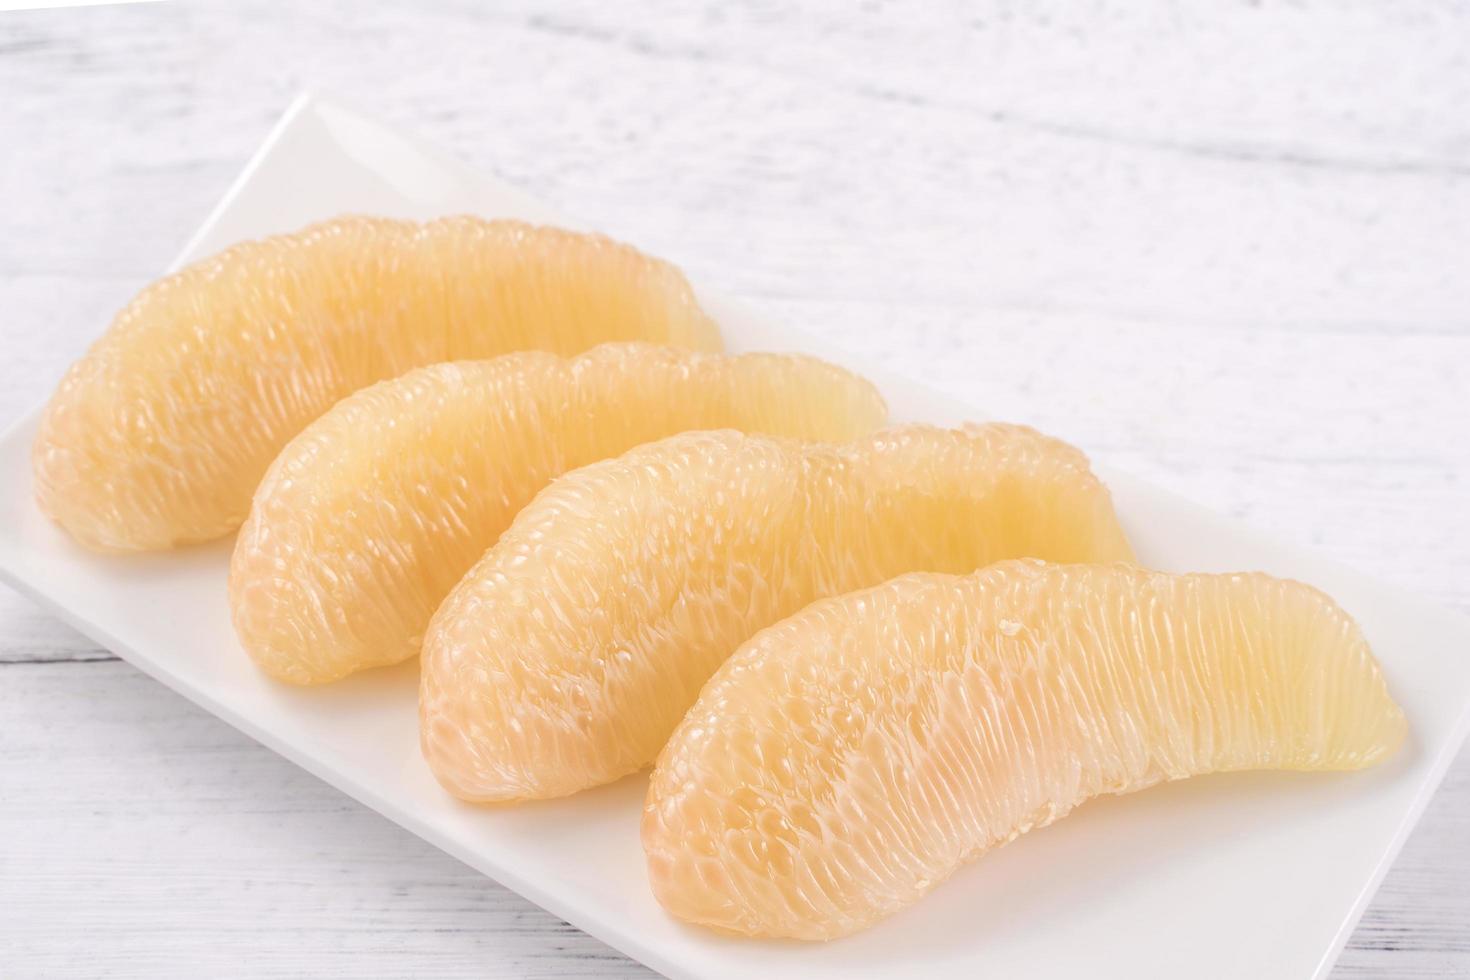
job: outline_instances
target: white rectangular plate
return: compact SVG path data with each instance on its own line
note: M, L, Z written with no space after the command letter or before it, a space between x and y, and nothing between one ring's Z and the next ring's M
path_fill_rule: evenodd
M963 870L917 906L856 937L824 945L739 941L680 926L662 913L647 889L637 829L645 776L560 802L504 808L463 806L440 791L418 754L413 663L318 690L289 689L266 680L239 649L230 625L224 587L229 543L142 558L103 558L83 552L43 518L33 504L29 452L35 413L0 439L0 575L124 658L355 798L590 933L672 977L1089 977L1298 978L1323 976L1470 727L1470 623L1308 554L1280 546L1174 497L1104 469L1142 561L1171 570L1259 569L1311 582L1332 594L1360 621L1410 719L1413 736L1403 752L1380 769L1345 775L1265 773L1210 777L1089 804L1052 828L1025 837ZM293 107L180 258L189 261L243 238L284 231L345 211L423 218L460 211L577 224L406 137L327 103L303 98ZM846 363L881 383L898 418L947 422L985 414L818 346L809 338L701 292L735 349L806 349Z

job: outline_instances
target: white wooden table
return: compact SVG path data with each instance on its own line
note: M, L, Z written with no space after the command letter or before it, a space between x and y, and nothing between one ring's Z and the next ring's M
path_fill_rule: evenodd
M307 86L419 131L462 156L685 266L700 278L953 391L1072 439L1107 461L1470 612L1470 57L1470 10L1449 0L1388 5L1170 3L835 5L828 11L711 0L635 10L605 3L464 5L431 13L320 4L305 8L168 4L0 14L0 415L8 420L39 399L129 294L163 268L294 94ZM0 975L644 976L647 971L388 824L5 592L0 608ZM1470 757L1462 756L1343 954L1336 977L1470 976Z

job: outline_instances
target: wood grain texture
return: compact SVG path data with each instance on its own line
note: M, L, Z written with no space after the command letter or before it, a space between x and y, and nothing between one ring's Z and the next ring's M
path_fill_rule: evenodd
M698 278L957 394L1078 441L1096 457L1467 612L1470 608L1470 277L1464 273L1470 215L1470 8L1450 2L1186 5L1169 2L853 5L523 3L487 5L166 5L0 13L0 419L37 402L117 307L170 260L295 93L308 87L407 126L479 165L684 265ZM5 592L0 602L0 975L236 975L645 976L645 970L388 824ZM1444 978L1470 975L1470 758L1462 756L1359 927L1334 976Z

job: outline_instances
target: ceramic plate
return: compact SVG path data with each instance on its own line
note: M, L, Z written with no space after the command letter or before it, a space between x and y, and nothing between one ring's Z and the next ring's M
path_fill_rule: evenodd
M1299 978L1323 976L1460 745L1470 718L1470 623L1323 560L1272 542L1204 510L1100 466L1144 563L1171 570L1259 569L1308 581L1330 592L1361 622L1413 727L1411 741L1389 765L1346 775L1266 773L1209 777L1088 804L1052 828L1029 835L964 869L919 904L860 935L824 945L734 940L682 926L663 915L647 888L637 826L645 776L561 801L503 809L462 805L442 792L419 757L415 715L416 669L412 663L313 691L283 688L256 671L237 645L228 617L224 583L229 543L144 557L103 558L80 551L33 505L29 453L36 417L32 413L0 440L0 569L4 578L128 661L362 802L575 925L671 977L1086 977ZM291 109L180 258L189 261L247 237L288 230L344 211L424 218L456 212L577 223L393 130L321 101L303 98ZM852 359L700 290L734 349L806 348L866 373L884 388L897 418L944 422L985 417L984 407L963 405Z

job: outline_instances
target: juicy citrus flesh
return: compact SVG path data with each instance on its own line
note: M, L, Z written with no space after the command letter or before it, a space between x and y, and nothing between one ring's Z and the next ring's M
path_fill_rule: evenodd
M84 545L107 552L157 549L226 535L244 520L255 485L283 444L344 395L430 362L489 357L524 348L574 354L603 341L643 340L700 349L719 349L719 336L677 269L606 238L514 222L455 217L425 223L347 216L289 234L241 244L156 282L138 295L62 381L46 410L32 453L40 507Z
M541 492L447 598L428 627L421 666L421 737L424 754L444 787L466 800L491 801L562 796L648 766L710 675L743 640L817 598L867 586L912 570L966 571L1006 558L1032 556L1061 561L1127 560L1132 556L1107 494L1078 450L1024 427L994 424L951 430L919 425L895 427L843 445L804 443L725 431L682 434L569 473Z
M1341 770L1368 766L1390 755L1405 736L1405 722L1360 631L1330 599L1308 586L1259 574L1173 575L1124 566L1009 562L962 577L915 573L865 591L821 601L753 637L718 670L664 749L651 780L641 829L652 887L659 900L674 916L728 933L823 940L852 933L914 902L961 865L1027 831L1051 823L1091 796L1134 792L1165 780L1242 769Z
M718 355L638 343L603 345L570 360L545 352L520 352L489 360L434 365L362 390L338 403L289 443L264 477L235 546L230 575L231 608L242 645L267 673L293 683L325 683L366 667L396 663L417 655L426 626L441 601L540 488L565 471L687 429L727 428L814 439L847 440L883 425L887 407L872 384L815 357L770 354Z

